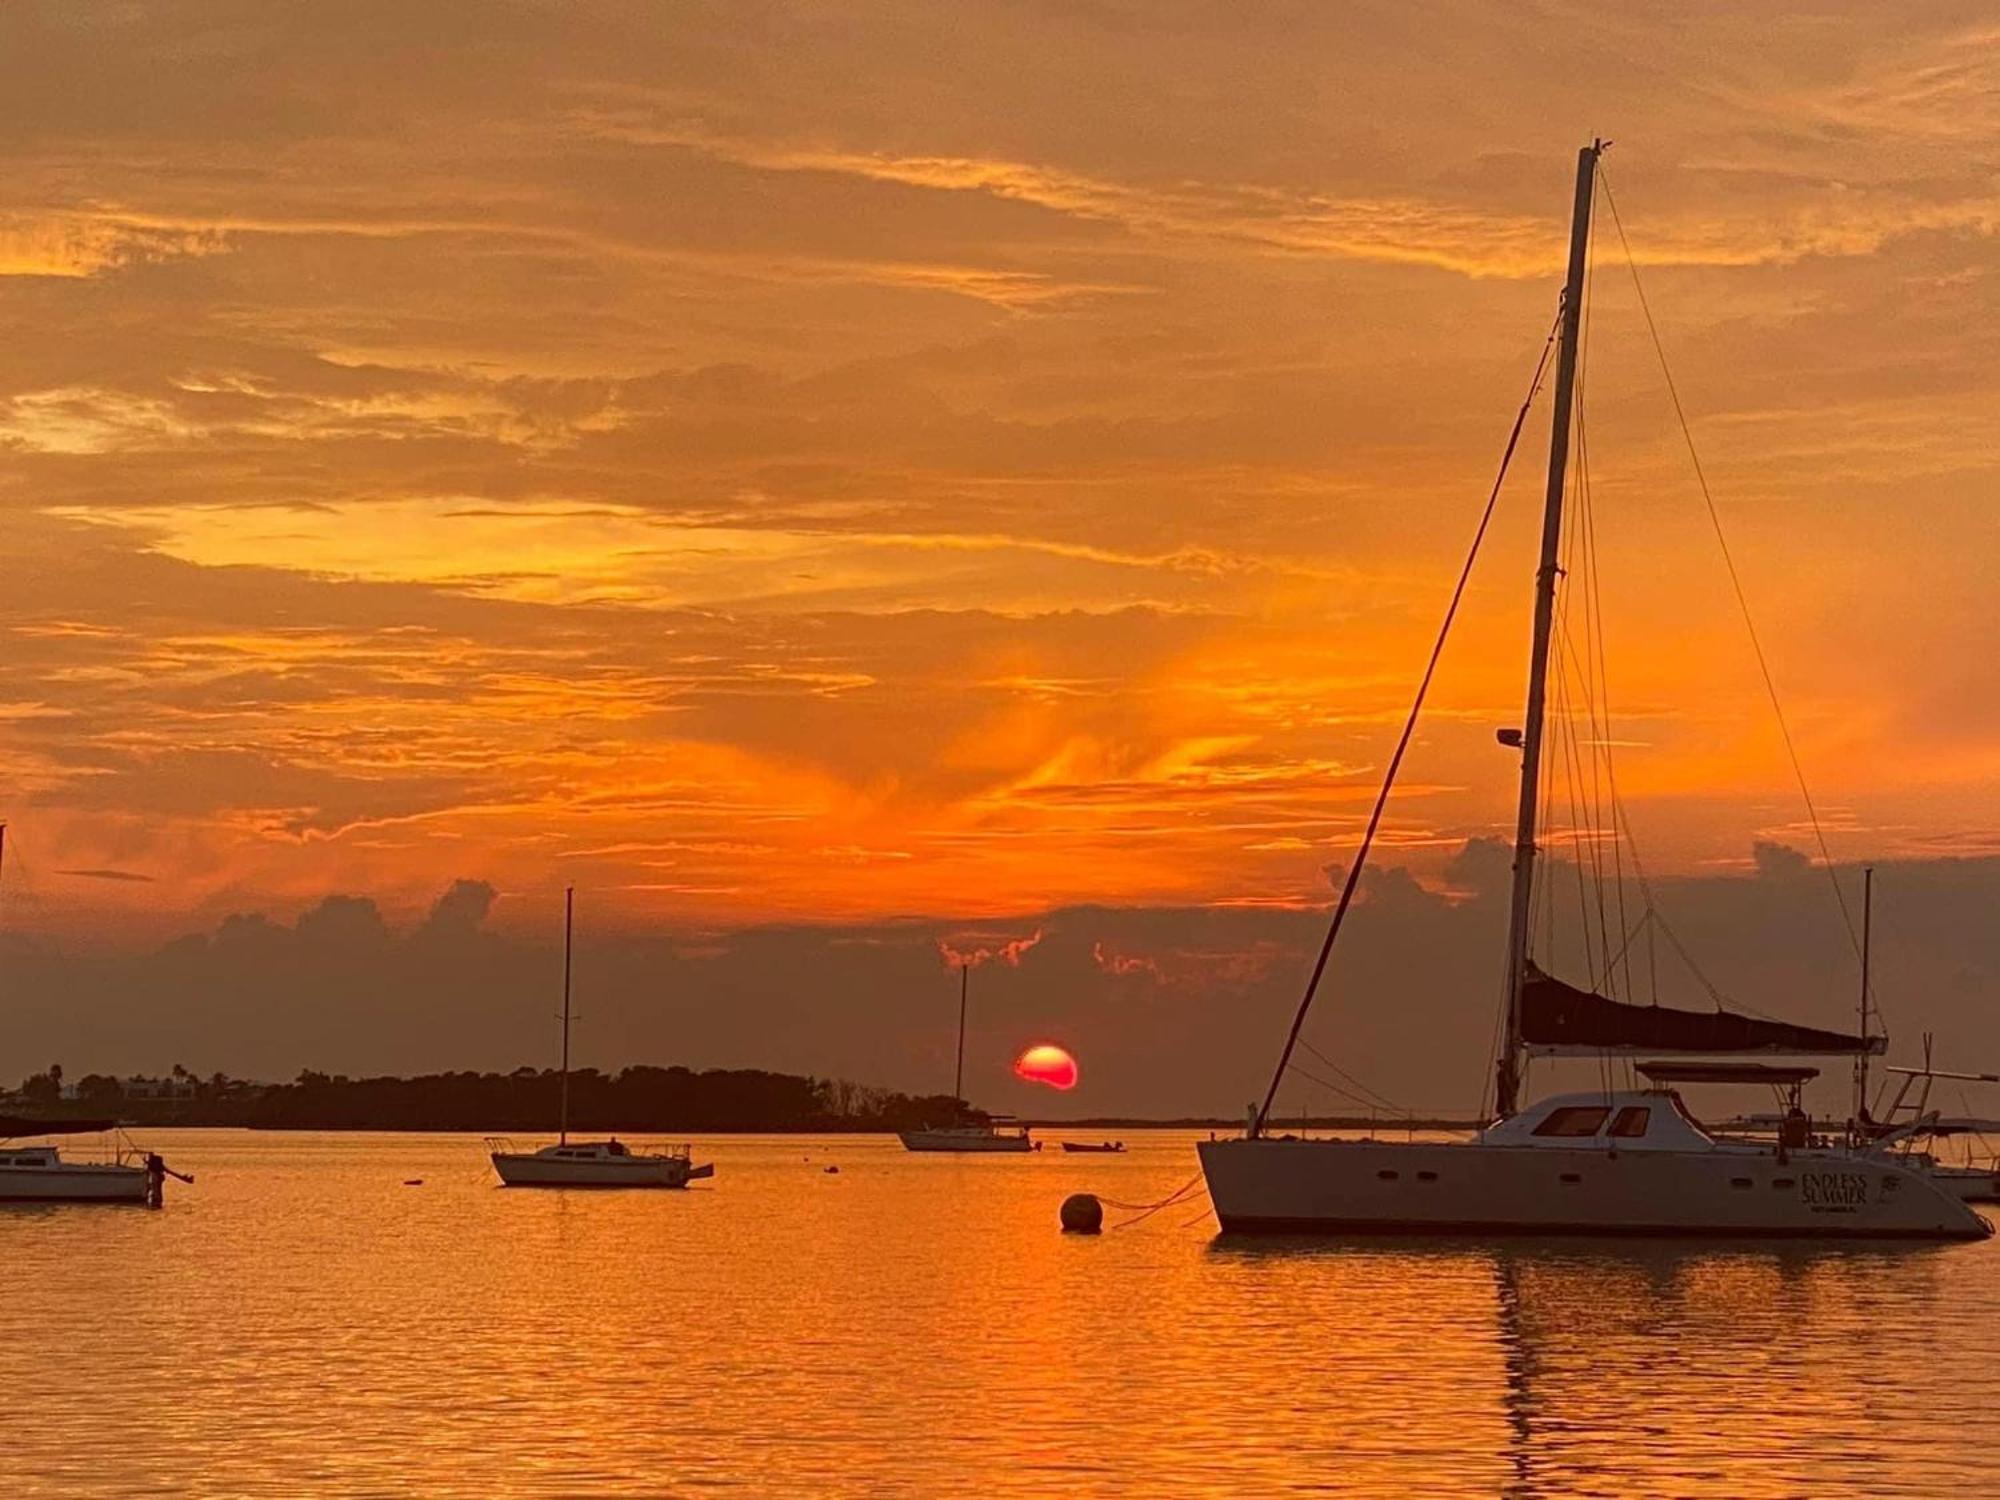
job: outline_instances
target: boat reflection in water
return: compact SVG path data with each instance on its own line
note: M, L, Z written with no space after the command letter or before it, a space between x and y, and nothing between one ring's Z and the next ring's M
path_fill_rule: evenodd
M1450 1493L1653 1496L1932 1495L1944 1491L1943 1475L1969 1472L1952 1436L1957 1423L1977 1423L2000 1337L1937 1340L1923 1331L1944 1321L1963 1327L1966 1283L1947 1274L1955 1252L1934 1244L1522 1238L1475 1243L1459 1237L1395 1239L1224 1235L1210 1242L1210 1268L1284 1290L1287 1305L1311 1308L1300 1336L1354 1348L1357 1381L1386 1381L1410 1413L1407 1427L1325 1473L1329 1481L1360 1466L1379 1484L1423 1467L1413 1450L1433 1443ZM1922 1379L1896 1379L1894 1370L1922 1350Z

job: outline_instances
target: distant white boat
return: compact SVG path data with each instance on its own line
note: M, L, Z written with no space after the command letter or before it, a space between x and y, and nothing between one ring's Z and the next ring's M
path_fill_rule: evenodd
M1023 1153L1038 1150L1040 1145L1032 1139L1028 1127L1023 1125L1007 1126L999 1122L898 1132L905 1149L917 1152L952 1152Z
M905 1149L914 1152L941 1153L1024 1153L1040 1149L1027 1127L995 1116L983 1123L965 1122L943 1127L928 1127L898 1132ZM953 1094L954 1107L963 1115L967 1110L963 1097L963 1063L966 1023L969 965L960 963L961 987L956 1069Z
M1930 1062L1930 1037L1925 1036L1925 1064L1920 1068L1890 1066L1886 1071L1901 1078L1900 1087L1878 1120L1865 1109L1857 1109L1857 1129L1872 1149L1927 1172L1940 1187L1969 1203L2000 1203L2000 1160L1985 1143L2000 1134L2000 1121L1976 1116L1945 1116L1929 1108L1933 1083L1940 1079L1956 1082L2000 1083L2000 1074L1939 1071ZM1951 1137L1969 1137L1983 1145L1982 1159L1948 1163L1937 1155L1939 1144Z
M561 1084L558 1142L531 1152L516 1151L505 1141L493 1141L490 1159L503 1184L511 1187L680 1189L691 1181L713 1177L713 1164L693 1164L690 1147L685 1145L649 1151L635 1151L614 1138L603 1142L570 1142L567 1135L573 902L573 887L565 892L565 917Z
M713 1176L713 1165L693 1165L690 1146L679 1146L651 1152L635 1152L615 1139L602 1142L582 1143L559 1142L529 1154L498 1150L491 1156L496 1170L507 1186L681 1188L692 1180Z

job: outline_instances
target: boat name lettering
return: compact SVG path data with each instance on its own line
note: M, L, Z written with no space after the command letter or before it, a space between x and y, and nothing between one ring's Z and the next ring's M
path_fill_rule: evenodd
M1801 1200L1806 1206L1817 1211L1847 1212L1863 1206L1867 1201L1867 1177L1859 1172L1802 1172L1800 1179Z

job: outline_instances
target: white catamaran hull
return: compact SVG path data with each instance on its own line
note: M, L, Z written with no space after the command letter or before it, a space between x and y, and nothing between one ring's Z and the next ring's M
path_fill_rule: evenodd
M710 1171L693 1167L689 1160L679 1157L635 1155L620 1158L570 1159L537 1154L494 1152L490 1160L505 1186L527 1187L636 1188L676 1189L685 1187L693 1177L710 1175Z
M1992 1234L1991 1226L1921 1172L1840 1152L1800 1150L1781 1163L1774 1152L1621 1150L1264 1138L1200 1142L1199 1154L1216 1214L1225 1232L1713 1235L1975 1239Z
M904 1130L898 1134L905 1148L913 1152L964 1153L1025 1153L1035 1149L1035 1144L1026 1133L1004 1134L975 1129Z
M1966 1203L2000 1203L2000 1173L1984 1168L1932 1165L1927 1170L1929 1177L1942 1189Z
M70 1163L55 1167L24 1167L0 1166L0 1202L115 1202L144 1204L147 1200L147 1173L143 1167L111 1164Z

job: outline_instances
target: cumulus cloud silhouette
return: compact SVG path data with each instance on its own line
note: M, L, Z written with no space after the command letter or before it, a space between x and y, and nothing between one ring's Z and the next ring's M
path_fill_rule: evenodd
M8 1045L37 1068L56 1058L72 1071L157 1070L177 1061L241 1076L287 1078L304 1068L353 1073L549 1065L561 968L559 923L498 931L483 922L495 894L483 881L461 879L442 892L425 919L397 928L364 896L329 896L288 924L250 913L142 952L1 937L12 1019ZM972 973L967 1075L970 1097L994 1109L1047 1109L1009 1070L1022 1047L1057 1034L1093 1067L1062 1108L1075 1113L1202 1113L1234 1119L1261 1090L1327 920L1326 909L1060 906L1009 926L1043 935L1020 967L990 962ZM925 1090L949 1083L957 1032L957 973L939 964L940 944L965 942L963 923L909 921L763 926L727 932L596 933L576 951L579 1065L761 1066ZM1475 844L1458 857L1466 889L1431 887L1388 865L1352 914L1307 1027L1308 1041L1374 1088L1412 1109L1471 1110L1482 1096L1499 989L1505 887L1489 884L1496 850ZM1750 871L1654 880L1661 916L1702 969L1693 973L1668 942L1632 944L1618 978L1638 998L1707 1007L1710 983L1734 1001L1818 1025L1846 1025L1856 993L1856 960L1825 879L1777 879ZM1941 1057L1980 1070L2000 1062L2000 936L1988 916L2000 898L2000 857L1877 865L1876 997L1898 1057L1913 1056L1921 1031L1937 1032ZM1546 906L1536 954L1557 973L1586 982L1604 962L1597 935L1585 952L1572 866L1552 857L1543 867L1558 900ZM1346 1105L1301 1077L1280 1090L1281 1113ZM1538 1064L1538 1076L1560 1083L1569 1064Z

